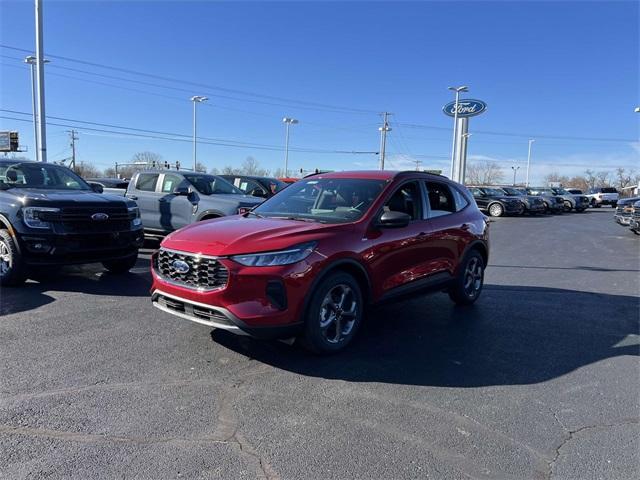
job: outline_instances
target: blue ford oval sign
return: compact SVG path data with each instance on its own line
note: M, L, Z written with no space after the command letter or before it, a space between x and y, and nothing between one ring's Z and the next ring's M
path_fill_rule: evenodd
M457 116L460 118L470 117L478 115L484 112L487 108L487 104L481 100L471 99L460 99L458 102L458 109ZM443 108L443 112L447 115L454 117L455 115L455 101L446 104Z
M185 274L189 272L190 268L190 266L185 262L181 260L177 259L172 262L172 265L175 271L180 274Z

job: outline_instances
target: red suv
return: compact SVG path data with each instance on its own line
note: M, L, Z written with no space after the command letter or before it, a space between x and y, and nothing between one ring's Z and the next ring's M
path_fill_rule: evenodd
M308 349L322 354L343 349L355 335L368 305L427 290L446 291L456 304L469 305L476 301L481 292L489 251L487 222L466 188L441 176L417 172L357 171L320 174L297 181L248 213L196 223L170 234L152 258L152 303L159 309L189 320L236 333L261 338L299 338Z

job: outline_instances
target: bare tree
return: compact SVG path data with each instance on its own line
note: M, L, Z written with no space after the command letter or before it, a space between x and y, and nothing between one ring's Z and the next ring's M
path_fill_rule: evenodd
M139 152L134 154L132 158L132 162L137 163L145 163L150 166L159 165L162 160L162 156L158 153L147 151Z
M596 186L610 186L609 173L608 171L601 171L596 174L596 182L597 182Z
M491 161L483 161L479 162L473 162L468 165L466 171L466 184L485 185L498 184L503 180L504 175L498 163Z
M627 171L625 168L620 167L616 169L615 175L616 177L615 182L617 189L622 189L634 183L635 173L632 169Z
M227 165L225 166L224 166L221 172L221 174L226 175L238 175L242 174L242 173L241 169L232 167L232 166Z
M589 169L585 171L585 178L588 190L589 189L595 188L597 180L595 172Z
M576 176L571 177L567 182L566 186L576 188L582 190L583 192L587 190L589 188L587 180L585 176L580 175L576 175Z
M568 184L570 179L566 176L561 175L557 172L553 172L548 174L547 174L544 178L547 185L556 184L560 184L564 186Z
M93 178L100 177L102 174L100 170L92 164L82 161L75 164L74 172L83 178Z
M242 165L241 170L245 175L266 176L269 174L268 170L261 168L258 161L254 157L250 156L245 159Z
M207 168L206 167L203 163L199 162L197 162L196 165L196 172L206 173L207 172Z

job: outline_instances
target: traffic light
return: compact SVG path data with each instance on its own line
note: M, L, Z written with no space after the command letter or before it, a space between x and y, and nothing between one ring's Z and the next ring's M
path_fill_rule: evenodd
M180 162L178 161L176 161L175 166L176 166L176 170L179 170L180 168Z

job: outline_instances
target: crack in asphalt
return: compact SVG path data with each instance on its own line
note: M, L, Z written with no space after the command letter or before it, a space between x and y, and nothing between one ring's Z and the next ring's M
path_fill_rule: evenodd
M548 466L547 478L550 480L554 477L554 467L561 454L561 450L565 445L576 437L576 435L588 430L610 428L619 426L639 424L640 420L636 419L631 419L617 423L597 425L589 425L574 429L567 429L557 416L557 414L552 411L554 418L566 434L561 442L555 449L553 458L549 461Z

